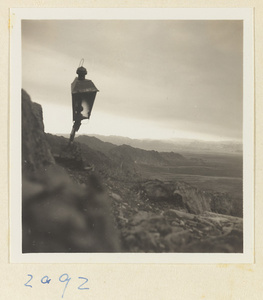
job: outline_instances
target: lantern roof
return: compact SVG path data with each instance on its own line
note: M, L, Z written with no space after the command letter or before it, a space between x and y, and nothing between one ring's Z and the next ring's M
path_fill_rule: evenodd
M71 90L72 94L78 93L82 93L97 92L99 91L91 80L86 79L82 80L80 80L76 77L74 81L72 82L71 86Z

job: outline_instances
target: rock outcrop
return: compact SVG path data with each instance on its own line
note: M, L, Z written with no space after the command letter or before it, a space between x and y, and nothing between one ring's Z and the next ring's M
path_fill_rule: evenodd
M190 213L198 214L202 213L206 211L211 211L211 205L210 207L211 200L211 196L206 194L204 191L201 191L196 188L191 186L184 182L173 182L165 183L159 180L150 180L143 183L141 187L147 197L152 201L163 201L171 203L176 207L178 207Z
M183 202L187 208L188 212L190 213L199 214L207 211L211 211L211 196L204 191L202 191L184 182L176 182L174 186L173 195L181 195L182 197Z
M85 180L82 184L74 182L64 168L57 165L51 153L44 131L41 106L31 102L29 95L24 91L22 91L22 167L23 173L22 192L22 209L23 253L40 252L114 252L120 251L120 247L118 235L115 229L110 209L110 200L106 192L97 176L85 173Z
M35 172L40 169L44 169L49 166L55 163L54 159L49 148L45 137L43 121L42 114L42 109L40 105L31 101L30 96L22 89L22 169L24 173Z
M207 191L201 190L186 183L181 181L168 182L164 182L157 180L149 180L142 183L140 188L143 194L144 194L144 198L148 198L153 202L160 201L172 203L176 207L182 209L189 213L198 214L211 211L216 213L230 215L232 210L233 204L229 196L225 193Z

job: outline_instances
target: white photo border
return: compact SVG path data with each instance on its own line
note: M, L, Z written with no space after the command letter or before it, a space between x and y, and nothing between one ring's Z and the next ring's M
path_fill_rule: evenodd
M254 263L254 257L254 59L253 8L148 8L40 8L12 8L10 13L10 95L9 168L9 200L10 216L9 220L10 232L10 263L17 263L170 263L195 263L199 264L214 263ZM22 85L21 44L22 40L21 33L21 26L22 20L117 20L115 19L128 20L243 20L243 131L243 210L244 232L243 230L244 244L243 253L142 253L42 253L22 254L22 206L21 145L21 91Z

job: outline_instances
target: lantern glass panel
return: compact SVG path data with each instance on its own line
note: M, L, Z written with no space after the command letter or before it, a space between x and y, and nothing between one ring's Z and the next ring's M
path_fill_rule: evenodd
M83 109L81 113L82 117L84 118L88 118L90 113L90 106L89 102L85 99L82 98L81 105Z

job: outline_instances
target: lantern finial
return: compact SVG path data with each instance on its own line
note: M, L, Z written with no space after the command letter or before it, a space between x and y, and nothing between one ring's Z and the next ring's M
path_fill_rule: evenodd
M78 68L76 72L78 74L78 78L79 80L83 80L85 79L85 75L87 75L87 71L86 68L85 68L82 66Z

